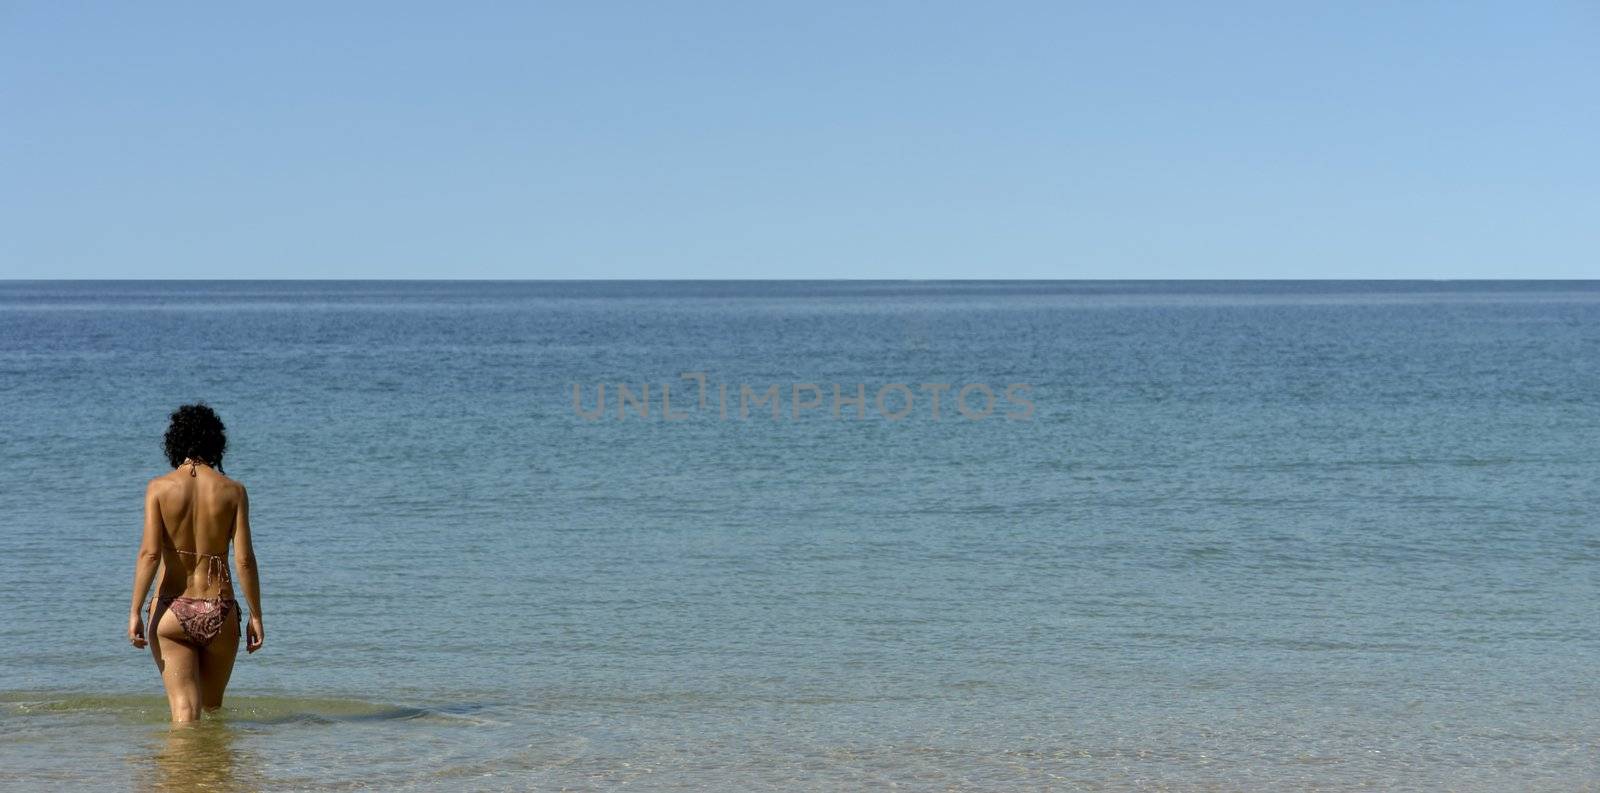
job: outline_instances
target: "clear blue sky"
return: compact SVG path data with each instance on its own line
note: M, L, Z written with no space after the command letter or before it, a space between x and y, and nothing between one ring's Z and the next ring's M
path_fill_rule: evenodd
M0 5L0 277L1089 277L1600 277L1600 2L936 3L375 3L259 4L75 3L52 1Z

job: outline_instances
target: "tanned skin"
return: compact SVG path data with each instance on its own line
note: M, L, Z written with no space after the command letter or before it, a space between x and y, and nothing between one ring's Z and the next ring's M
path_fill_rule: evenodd
M151 599L149 618L153 638L147 638L142 612L152 584L158 578L156 598L175 596L206 598L219 596L219 582L204 559L175 551L226 556L231 543L237 583L250 609L245 648L251 653L261 648L264 639L258 570L250 530L246 487L204 463L186 461L175 470L150 481L144 500L144 525L137 555L127 637L135 648L149 646L163 681L174 723L198 720L202 712L220 708L240 641L238 622L227 618L221 633L205 647L192 643L174 615Z

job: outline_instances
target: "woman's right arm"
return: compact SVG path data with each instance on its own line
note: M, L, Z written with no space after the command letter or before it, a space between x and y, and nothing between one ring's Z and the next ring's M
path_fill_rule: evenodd
M234 558L240 583L250 609L246 646L247 652L253 653L262 646L264 639L264 628L262 618L258 568L251 538L248 510L248 495L243 485L239 485L240 495L235 521Z

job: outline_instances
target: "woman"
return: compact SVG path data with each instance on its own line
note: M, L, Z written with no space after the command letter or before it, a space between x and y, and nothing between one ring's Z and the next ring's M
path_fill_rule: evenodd
M243 485L225 476L221 465L226 446L225 427L212 409L202 404L185 405L172 413L165 437L165 454L175 470L150 481L145 498L144 528L136 563L128 637L135 648L149 645L164 682L174 723L198 720L202 711L220 708L240 640L240 610L234 594L226 555L231 539L239 578L250 609L246 647L251 654L262 646L264 634L261 614L258 573L250 535L247 494ZM140 612L159 566L162 572L150 613L154 641L147 640Z

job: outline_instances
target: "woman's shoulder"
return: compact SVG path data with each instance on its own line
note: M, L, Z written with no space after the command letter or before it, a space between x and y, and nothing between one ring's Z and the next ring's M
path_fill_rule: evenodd
M213 471L215 484L217 488L231 495L242 497L246 495L246 487L241 481L227 476L219 472Z
M160 474L150 479L147 485L147 494L160 494L176 486L180 486L188 476L181 468L167 473ZM212 469L209 484L216 489L229 494L244 497L247 493L244 483Z

